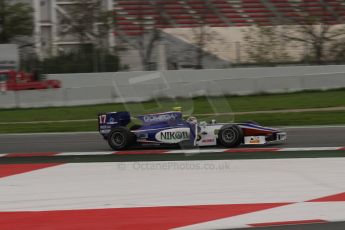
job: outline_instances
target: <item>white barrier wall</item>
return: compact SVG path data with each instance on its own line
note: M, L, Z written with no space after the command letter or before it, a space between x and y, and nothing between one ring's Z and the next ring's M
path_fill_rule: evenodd
M68 106L107 103L118 102L143 101L157 97L188 97L202 95L214 96L227 94L242 95L260 93L265 93L290 92L309 89L326 89L341 88L345 87L345 65L335 65L333 66L303 66L281 67L251 68L238 68L214 70L186 70L151 72L128 72L106 73L62 74L49 75L49 79L57 79L62 81L63 89L57 89L39 90L31 91L9 92L0 95L0 108L25 107Z

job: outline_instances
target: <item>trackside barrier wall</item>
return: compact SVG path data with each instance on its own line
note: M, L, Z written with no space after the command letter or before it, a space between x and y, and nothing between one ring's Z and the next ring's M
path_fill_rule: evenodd
M143 101L160 97L187 97L204 95L215 96L227 94L242 95L261 93L269 93L290 92L302 90L309 90L345 88L345 65L334 65L332 66L304 66L282 67L252 68L238 68L214 70L188 70L145 72L92 73L68 74L57 74L49 75L49 79L57 79L62 81L63 88L59 89L37 90L0 93L0 108L62 106L69 106L106 103L120 102Z

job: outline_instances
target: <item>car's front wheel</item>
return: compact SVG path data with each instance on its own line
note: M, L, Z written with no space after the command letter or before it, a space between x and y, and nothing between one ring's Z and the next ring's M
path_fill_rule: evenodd
M228 148L233 147L240 145L243 139L243 132L241 128L237 125L224 125L220 130L218 134L218 141L219 141L221 145Z
M125 149L129 147L134 143L135 139L135 135L128 130L127 128L123 127L117 127L112 130L107 137L108 143L112 149L117 150L121 150Z

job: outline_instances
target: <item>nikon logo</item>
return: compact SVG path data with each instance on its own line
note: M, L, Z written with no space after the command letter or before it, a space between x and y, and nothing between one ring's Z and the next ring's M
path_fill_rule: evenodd
M159 132L156 135L156 139L159 141L166 143L178 143L184 140L189 140L190 138L190 129L188 128L178 128L176 129L170 129Z
M180 140L187 139L189 136L187 132L185 131L183 132L170 132L160 133L160 138L165 140Z

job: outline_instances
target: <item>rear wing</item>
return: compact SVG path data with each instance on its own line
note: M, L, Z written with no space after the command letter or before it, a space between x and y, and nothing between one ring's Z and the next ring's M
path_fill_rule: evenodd
M106 136L114 127L125 126L129 124L131 122L130 113L126 111L120 111L122 112L117 112L99 113L98 116L98 128L100 133L104 136Z

